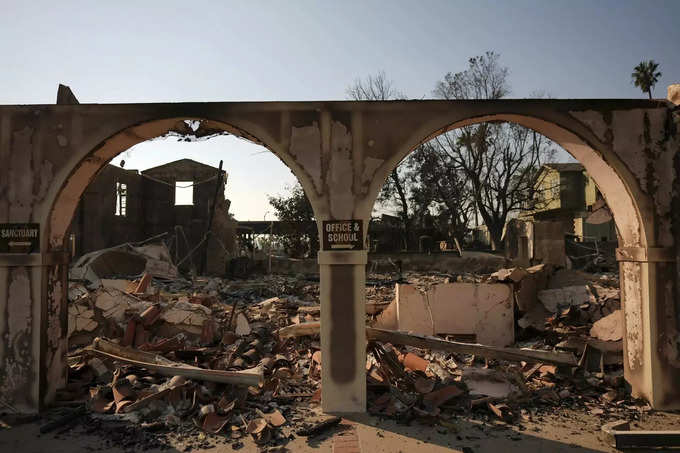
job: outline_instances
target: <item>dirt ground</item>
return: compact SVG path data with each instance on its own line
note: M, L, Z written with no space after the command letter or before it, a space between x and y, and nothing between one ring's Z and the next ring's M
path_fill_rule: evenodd
M319 436L310 438L296 437L286 444L286 449L261 450L251 439L243 439L243 445L234 445L234 441L220 435L188 436L192 440L187 444L185 436L168 434L165 448L149 447L142 442L121 448L122 442L117 442L105 433L90 433L87 424L81 424L45 435L39 433L39 421L0 431L0 452L40 453L93 452L101 451L118 452L142 451L157 452L228 452L237 450L246 453L264 451L317 452L331 452L334 436L343 431L355 429L363 452L377 453L382 452L461 452L465 453L494 452L613 452L618 451L608 445L600 428L607 421L597 416L569 409L562 409L552 414L532 417L518 425L510 425L500 422L486 422L462 416L449 428L423 425L416 422L408 425L367 415L350 416L346 418L348 425L341 425ZM631 423L631 430L677 430L680 426L680 413L650 411L641 415L639 421Z

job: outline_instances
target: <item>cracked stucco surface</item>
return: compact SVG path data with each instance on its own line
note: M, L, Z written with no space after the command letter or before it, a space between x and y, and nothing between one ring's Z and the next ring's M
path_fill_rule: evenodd
M330 211L332 218L339 219L349 219L353 218L354 198L352 180L353 182L354 169L352 159L352 137L350 132L344 124L333 120L331 130L330 177L328 183L328 195L330 199Z
M35 372L33 359L32 328L33 317L30 279L26 267L15 267L9 273L9 285L7 295L7 304L5 310L3 322L3 343L0 347L0 357L2 364L0 371L0 396L7 401L19 407L29 407L36 403L31 398L30 383L34 381Z
M642 307L642 298L641 283L640 279L641 271L639 263L623 262L620 267L621 274L623 305L625 313L626 341L626 359L631 370L635 370L642 365L643 355L643 341L644 331Z
M289 151L292 157L299 163L306 173L310 176L317 194L322 194L321 167L321 132L317 123L315 121L313 125L300 127L293 127L291 131L290 146ZM309 150L319 150L315 153L309 152Z

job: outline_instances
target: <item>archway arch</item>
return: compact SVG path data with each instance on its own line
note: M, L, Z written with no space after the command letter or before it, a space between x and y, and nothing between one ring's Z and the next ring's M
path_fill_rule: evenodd
M126 127L116 132L89 150L81 150L79 160L73 163L71 172L56 192L54 200L48 216L48 233L44 236L49 239L47 244L43 244L43 249L52 250L60 250L63 246L64 236L72 219L80 198L87 187L101 169L114 158L136 144L164 136L170 132L204 137L218 135L224 133L243 138L266 148L279 158L292 172L301 184L314 209L316 210L315 193L306 189L313 186L309 177L294 159L282 149L275 139L262 130L256 132L257 136L237 127L222 121L193 116L177 117L165 118L146 121ZM198 127L194 129L189 125L189 121L198 121Z
M415 129L395 152L379 167L371 184L361 212L369 217L382 186L393 170L412 152L420 145L439 135L461 127L494 121L515 123L533 130L557 143L582 164L599 189L611 211L618 231L620 247L647 251L657 246L656 218L652 199L640 187L638 181L625 164L614 152L609 145L595 138L587 126L578 131L567 123L525 114L509 113L488 113L450 120L451 116L446 114ZM647 344L656 344L657 338L650 338L650 332L654 330L657 300L656 283L656 264L642 259L623 259L620 267L621 303L624 314L624 330L623 343L626 378L633 385L633 394L655 402L659 400L656 390L663 387L656 382L661 374L654 368L657 364L645 364L643 358L648 355ZM575 125L584 125L574 120Z
M562 125L536 117L525 115L504 113L471 117L438 127L434 130L424 127L415 131L399 150L392 155L378 170L368 192L366 207L370 205L370 214L382 186L394 168L420 145L446 132L466 126L495 121L515 123L533 130L545 136L562 147L584 166L595 182L611 210L622 241L621 246L634 247L649 247L655 244L654 218L652 202L639 188L637 181L615 154L608 152L601 144L588 141Z
M92 133L85 137L98 139L90 141L84 140L64 164L63 169L67 174L60 177L61 184L54 184L46 195L53 200L44 218L46 230L41 239L41 249L45 255L55 257L46 268L47 272L43 275L46 290L40 298L41 311L45 314L45 321L48 326L41 353L40 366L41 380L39 401L41 405L52 400L58 389L65 385L67 368L64 360L67 349L67 314L68 262L64 248L64 239L82 195L101 169L117 156L136 144L166 135L171 132L202 137L227 134L243 138L266 148L279 158L291 171L300 183L316 215L321 198L313 189L311 177L287 150L285 140L277 140L262 124L249 123L247 128L203 115L179 115L134 121L127 119L131 124L117 125L113 120L101 127L113 132L105 133ZM192 127L191 122L199 126Z

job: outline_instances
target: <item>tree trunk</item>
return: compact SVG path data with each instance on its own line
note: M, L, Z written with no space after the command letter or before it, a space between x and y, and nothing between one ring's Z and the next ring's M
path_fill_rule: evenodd
M402 222L404 223L405 243L405 249L408 250L408 248L410 237L410 230L407 199L403 188L398 176L397 169L394 169L392 172L391 177L395 185L395 187L398 193L401 206L401 212Z
M502 237L503 233L503 225L487 224L489 231L492 251L496 251L503 249Z
M652 94L651 87L648 91L649 98L651 101L652 97Z

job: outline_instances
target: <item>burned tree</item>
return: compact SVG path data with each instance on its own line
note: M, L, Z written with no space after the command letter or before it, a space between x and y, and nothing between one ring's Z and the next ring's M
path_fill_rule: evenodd
M459 174L467 180L467 188L477 211L489 230L492 248L496 250L500 247L504 226L511 213L528 207L533 199L533 190L536 174L542 163L555 154L550 141L534 131L513 123L501 122L492 122L467 126L443 134L428 143L428 151L436 155L440 165L433 168L439 173L436 177L443 180ZM498 55L492 51L480 56L470 58L468 68L455 74L449 73L435 86L434 95L446 99L499 99L509 94L508 69L500 64Z

